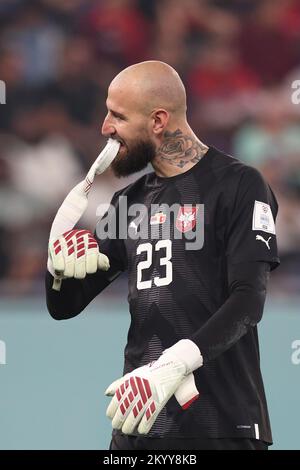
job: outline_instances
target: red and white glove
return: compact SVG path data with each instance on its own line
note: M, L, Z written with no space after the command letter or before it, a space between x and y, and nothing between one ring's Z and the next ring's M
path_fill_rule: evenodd
M67 278L72 278L81 279L85 278L87 274L93 274L99 269L106 271L109 269L109 261L106 255L99 252L99 247L97 242L90 231L86 230L69 230L59 237L49 241L49 247L48 269L55 278L60 280Z
M132 434L137 426L139 434L148 434L158 415L173 394L185 410L199 395L194 382L193 371L202 366L203 360L199 348L191 340L185 339L178 342L170 348L164 351L158 360L135 370L114 382L106 390L105 394L113 397L107 409L106 415L112 420L112 428L121 429L124 434Z
M96 271L95 267L98 262L98 269L107 270L109 266L107 258L103 258L101 254L95 262L96 256L91 250L84 263L81 259L77 263L76 257L65 248L60 252L57 247L53 248L54 242L64 248L65 242L61 237L68 234L72 230L87 208L88 202L88 196L95 177L95 176L104 172L112 162L118 153L120 146L119 142L109 138L107 144L101 152L91 167L85 179L76 185L68 194L58 210L51 227L49 241L49 254L51 250L51 256L48 257L47 268L49 272L53 275L54 279L52 288L57 291L60 291L62 279L69 277L76 277L80 279L86 276L83 272L92 273ZM75 273L70 276L66 275L55 274L53 266L53 259L55 259L54 264L58 263L59 268L58 272L65 271L65 264L67 267L67 273ZM86 248L92 250L95 246L90 246L85 236L84 243ZM74 251L78 240L73 240Z

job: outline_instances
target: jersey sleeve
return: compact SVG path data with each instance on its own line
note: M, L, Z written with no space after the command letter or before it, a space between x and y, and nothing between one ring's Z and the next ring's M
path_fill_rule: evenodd
M226 233L226 255L229 263L236 263L252 261L264 261L269 263L271 270L277 267L280 262L277 249L277 245L275 223L278 210L278 205L275 197L270 187L264 180L258 170L247 166L241 178L236 195L229 213L229 218Z
M262 318L269 277L270 268L269 263L261 262L245 262L243 263L229 264L227 269L228 287L228 298L200 329L196 331L190 339L199 347L205 363L216 358L234 345L247 333L252 330Z

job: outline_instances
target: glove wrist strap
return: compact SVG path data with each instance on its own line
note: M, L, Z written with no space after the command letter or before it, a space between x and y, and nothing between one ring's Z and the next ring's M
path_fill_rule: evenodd
M192 341L188 339L182 339L176 343L171 347L162 352L164 353L168 352L174 355L186 365L187 369L187 374L202 366L203 364L203 358L199 349L197 345Z

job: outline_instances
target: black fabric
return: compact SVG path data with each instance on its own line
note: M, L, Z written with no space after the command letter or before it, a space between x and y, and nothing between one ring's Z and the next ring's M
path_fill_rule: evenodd
M267 281L268 281L270 268L269 264L264 262L243 262L245 263L232 264L228 263L228 298L212 317L198 330L190 337L201 349L202 356L204 360L204 364L222 354L231 347L235 345L240 338L249 332L249 337L253 335L253 329L262 317L266 294ZM252 337L247 347L251 349L251 344L255 344L257 349L255 337ZM245 362L240 367L247 367L247 363ZM248 359L251 360L251 354Z
M80 313L103 289L109 285L111 281L118 277L121 272L120 267L110 259L110 269L106 272L98 271L94 274L85 276L87 277L82 280L72 279L66 279L62 281L60 292L52 289L53 281L53 277L47 270L45 278L46 298L47 307L50 314L54 319L61 320L72 318Z
M204 357L204 365L193 374L201 397L187 410L183 411L173 396L159 415L149 434L149 438L255 438L271 443L272 439L263 383L260 370L259 349L256 325L262 317L269 271L279 264L275 234L270 220L276 218L278 207L274 195L258 171L211 147L207 153L194 167L182 174L169 178L160 178L153 173L146 175L114 195L112 203L116 210L107 218L116 220L117 233L124 221L121 212L122 198L126 197L127 206L142 202L148 209L148 226L157 212L153 204L204 206L204 219L196 217L194 230L202 226L204 234L204 246L198 249L186 250L186 234L179 238L173 236L180 220L181 210L170 218L171 238L163 238L162 222L158 227L157 238L151 238L151 231L144 239L129 237L123 239L119 236L113 239L96 232L100 248L111 260L111 272L89 276L83 281L64 281L61 293L51 292L51 276L47 280L48 311L56 318L67 318L76 315L122 270L128 270L128 297L131 320L125 352L124 373L157 359L164 350L183 338L190 338L197 344ZM259 203L263 210L258 219L263 228L259 231L254 223L254 209ZM126 215L125 225L130 234L133 217ZM116 371L116 377L120 377L120 371Z
M232 439L228 438L218 439L170 439L160 439L121 435L113 434L109 449L110 450L190 450L268 450L268 444L260 440L251 439L247 438L243 439Z

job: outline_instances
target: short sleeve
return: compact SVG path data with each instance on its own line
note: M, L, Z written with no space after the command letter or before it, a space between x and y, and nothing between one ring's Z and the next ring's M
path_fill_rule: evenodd
M232 207L229 213L229 218L226 233L226 254L229 262L234 263L249 261L262 261L269 262L271 269L276 268L280 262L277 249L276 230L275 226L278 209L278 205L275 197L270 187L264 180L258 170L250 167L246 167L240 181L236 195L234 199Z

